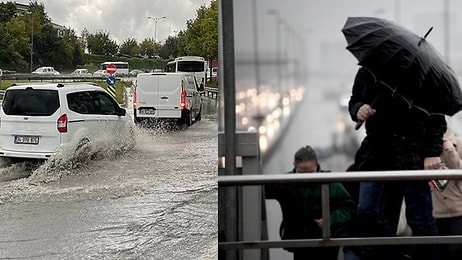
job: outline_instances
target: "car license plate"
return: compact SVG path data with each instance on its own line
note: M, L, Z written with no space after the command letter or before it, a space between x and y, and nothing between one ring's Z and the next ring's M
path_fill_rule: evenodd
M14 143L17 144L33 144L35 145L39 143L39 137L37 136L15 136L14 139Z
M151 115L155 114L155 109L154 109L148 108L150 109L140 109L139 112L140 114Z

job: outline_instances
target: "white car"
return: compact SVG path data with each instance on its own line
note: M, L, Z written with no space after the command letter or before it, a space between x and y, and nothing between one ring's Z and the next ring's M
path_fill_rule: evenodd
M14 85L6 89L0 111L0 157L7 157L41 159L48 159L53 157L64 147L70 147L71 151L84 147L88 147L99 138L113 138L118 143L129 141L125 145L134 146L134 139L121 138L121 134L133 135L134 124L129 115L107 91L93 83L29 83L21 85Z
M107 77L112 76L105 70L98 70L94 72L93 75L95 77Z
M85 77L92 76L92 74L86 69L75 69L71 74L72 76L76 76Z
M40 67L33 71L32 74L41 75L59 75L61 74L52 67Z

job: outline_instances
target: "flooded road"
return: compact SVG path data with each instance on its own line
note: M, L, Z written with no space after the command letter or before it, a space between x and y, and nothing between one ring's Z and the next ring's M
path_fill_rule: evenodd
M217 259L217 253L217 123L216 100L205 98L203 119L186 130L164 131L149 129L136 129L137 146L134 150L122 150L109 141L99 143L100 154L88 163L69 163L64 154L59 165L42 164L38 165L33 162L4 163L0 169L0 243L0 259Z

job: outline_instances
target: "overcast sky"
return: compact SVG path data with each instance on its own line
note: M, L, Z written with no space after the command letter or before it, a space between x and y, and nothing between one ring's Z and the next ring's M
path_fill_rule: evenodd
M102 30L108 33L120 44L125 40L129 38L134 38L139 42L149 37L154 39L155 29L155 21L146 17L167 17L157 22L157 41L162 42L170 35L174 35L178 32L185 29L187 20L196 18L196 10L203 5L209 7L211 0L39 0L38 2L43 4L48 15L55 23L74 29L79 36L84 27L91 33ZM30 1L23 0L19 0L18 3L28 4Z
M375 16L393 20L418 34L423 36L430 27L435 27L427 39L444 55L447 47L450 56L450 64L462 71L462 16L460 12L462 8L462 1L456 0L352 0L234 0L235 14L239 14L239 18L234 20L236 37L237 54L242 53L242 57L249 57L248 53L254 49L253 41L252 20L252 2L256 1L258 33L260 39L258 45L262 57L269 52L273 52L276 48L275 37L276 33L275 16L268 14L268 10L277 10L281 18L288 27L300 37L304 38L306 45L302 48L309 53L311 67L319 66L330 55L334 55L337 63L349 59L342 66L356 63L354 57L345 48L347 44L341 31L348 16ZM444 14L447 10L449 17L448 37L445 34ZM290 37L285 34L282 41L290 41ZM331 48L329 54L322 50L327 47ZM445 10L445 3L449 5Z

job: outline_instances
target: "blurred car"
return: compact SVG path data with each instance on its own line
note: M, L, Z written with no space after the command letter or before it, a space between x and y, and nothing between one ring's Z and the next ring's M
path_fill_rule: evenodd
M52 67L40 67L33 71L32 74L39 75L59 75L61 74Z
M133 70L129 72L129 76L137 76L139 73L143 73L143 71L139 70L135 70L137 69Z
M76 76L81 76L83 77L88 76L92 76L92 74L86 69L75 69L71 74L71 75Z
M105 70L98 70L94 72L93 75L95 77L108 77L111 75Z

